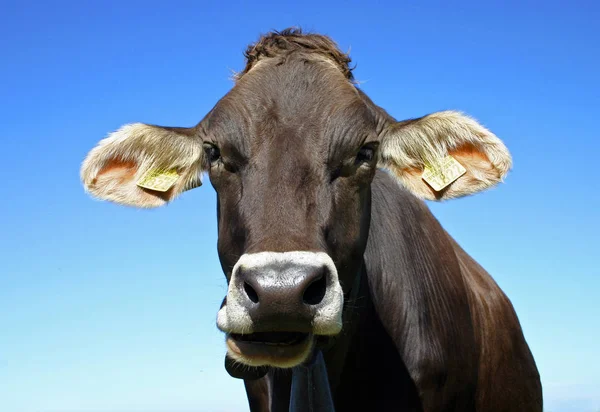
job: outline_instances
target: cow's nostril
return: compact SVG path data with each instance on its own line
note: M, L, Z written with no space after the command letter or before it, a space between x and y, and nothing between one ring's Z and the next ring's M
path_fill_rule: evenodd
M304 303L310 305L316 305L320 303L323 299L326 293L326 277L323 273L319 278L312 282L305 291L302 298Z
M245 282L244 283L244 290L249 299L254 303L258 303L259 302L259 298L257 293L254 289L249 283Z

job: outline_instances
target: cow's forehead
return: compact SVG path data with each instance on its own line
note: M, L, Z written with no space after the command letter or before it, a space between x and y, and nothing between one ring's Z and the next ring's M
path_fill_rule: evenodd
M274 139L296 138L298 144L316 145L326 152L344 152L346 146L351 150L375 127L373 115L356 89L334 64L321 57L313 59L299 55L288 58L283 64L277 61L263 61L246 74L224 98L219 101L207 119L209 133L218 143L235 146L237 151L248 155Z

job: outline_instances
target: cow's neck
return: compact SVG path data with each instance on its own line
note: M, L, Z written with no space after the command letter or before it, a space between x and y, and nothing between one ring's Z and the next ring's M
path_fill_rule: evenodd
M356 335L359 334L363 324L368 318L368 309L370 302L367 279L364 262L363 261L355 282L349 295L343 317L345 326L341 334L332 339L328 345L323 350L328 372L330 384L333 393L335 393L337 388L340 383L340 379L351 343L356 339Z
M388 400L395 397L404 401L416 400L416 392L405 366L398 355L396 347L382 325L374 308L370 294L367 271L362 271L360 292L352 305L351 319L345 319L346 327L342 336L337 339L334 346L325 353L325 357L332 394L337 410L369 410L378 403L372 399L379 398Z
M396 209L402 205L402 199L409 195L389 176L379 171L372 188L379 194L372 196L371 212L379 215L371 217L371 228L361 272L360 290L356 299L348 304L351 311L344 313L344 332L336 341L335 345L325 355L331 387L336 406L340 410L370 409L377 404L376 399L394 404L393 399L417 409L419 404L418 392L405 364L398 351L398 346L389 332L389 321L386 329L382 320L382 315L389 317L389 314L377 313L374 296L381 296L381 288L388 289L400 285L397 279L389 284L382 282L384 269L388 271L387 276L402 276L406 268L400 267L404 260L398 259L398 255L406 255L406 243L402 237L407 235L400 232L405 229L397 224L401 211ZM386 290L388 296L397 296L385 306L390 313L403 313L404 302L400 302L402 294L400 290ZM416 221L409 224L404 222L405 226L419 225L424 222ZM393 322L399 326L407 319L398 319ZM411 197L411 202L419 202ZM390 266L394 268L390 274Z

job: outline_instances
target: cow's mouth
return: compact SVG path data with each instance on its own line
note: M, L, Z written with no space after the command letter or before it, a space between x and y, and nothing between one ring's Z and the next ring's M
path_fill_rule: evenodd
M274 346L287 346L296 344L307 338L308 334L297 332L256 332L258 333L246 334L239 334L233 333L229 336L239 342L262 344Z
M227 346L232 357L242 363L252 366L259 366L268 365L280 367L293 367L303 362L308 356L312 348L313 338L312 334L297 332L255 332L257 333L245 334L231 333L227 335Z

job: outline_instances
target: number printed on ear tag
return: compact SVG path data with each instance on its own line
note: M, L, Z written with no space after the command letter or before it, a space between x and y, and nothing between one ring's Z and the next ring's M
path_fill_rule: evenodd
M422 178L426 182L436 191L441 191L455 181L464 174L466 173L466 169L455 159L452 156L448 155L433 165L426 164Z
M171 188L176 182L179 178L179 176L175 169L170 170L156 169L150 169L138 180L137 185L144 188L161 192L165 192Z

